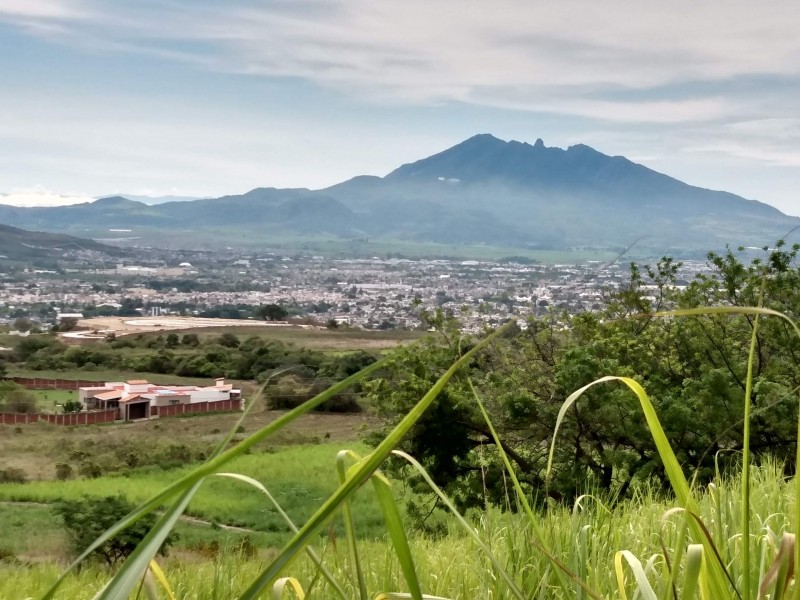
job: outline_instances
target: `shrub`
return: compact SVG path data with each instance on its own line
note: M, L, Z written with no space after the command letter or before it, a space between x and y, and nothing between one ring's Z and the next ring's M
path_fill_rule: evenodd
M23 389L18 389L7 393L5 397L5 410L14 413L28 414L35 413L37 401L36 396L32 393Z
M19 484L26 483L27 479L26 473L21 469L10 467L5 469L0 469L0 483L15 483Z
M56 463L55 467L55 471L56 479L62 481L72 479L74 475L74 469L70 464L66 463Z
M294 375L288 375L279 379L277 383L267 388L266 397L267 406L268 410L292 409L296 407L325 390L328 384L325 380L304 381ZM345 413L354 413L361 412L362 408L357 402L355 392L343 392L336 395L322 403L317 410L326 412Z
M63 404L64 413L77 413L79 412L84 408L81 402L77 400L69 400Z
M85 496L80 500L75 501L61 500L54 505L54 511L62 520L74 554L80 554L97 538L120 519L134 509L135 505L122 496L111 496L95 498ZM149 513L96 549L91 555L113 566L130 555L156 522L156 516ZM169 547L176 539L176 535L171 532L158 552L165 556Z

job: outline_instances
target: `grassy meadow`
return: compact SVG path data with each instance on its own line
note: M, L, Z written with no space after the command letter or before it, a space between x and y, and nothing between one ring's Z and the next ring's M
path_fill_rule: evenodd
M594 497L585 497L575 507L555 507L538 519L543 542L564 565L582 577L601 598L621 598L616 577L615 553L625 549L641 559L650 580L661 581L665 571L662 546L670 549L676 544L682 520L679 515L664 516L675 505L659 491L644 489L632 500L611 506ZM481 547L450 518L444 518L448 530L437 536L413 535L410 544L422 589L428 594L450 598L506 599L514 598ZM213 530L179 524L180 541L167 558L158 558L178 599L221 599L238 597L275 554L268 537L250 536L259 547L255 556L241 557L232 549L239 534L226 533L229 550L209 559L191 548L203 548L202 541ZM580 598L578 586L560 574L535 546L534 530L524 517L493 509L469 514L470 522L495 558L530 598ZM64 562L42 553L41 547L62 552L65 546L57 531L55 519L46 507L0 507L3 526L1 539L11 540L23 535L30 540L24 548L12 543L8 550L21 552L22 561L6 560L0 563L0 598L40 597L63 569ZM754 524L753 543L760 559L752 565L754 578L763 575L769 567L781 533L791 528L787 517L794 503L790 487L774 464L754 470L751 503ZM741 514L740 479L726 479L698 494L699 514L713 531L729 541L719 547L723 557L740 581L741 547L735 536ZM400 564L391 543L377 526L357 544L366 585L371 592L406 589ZM343 584L350 597L359 597L351 583L350 560L344 540L325 533L314 542L330 572ZM106 582L111 573L96 564L69 574L56 598L91 598ZM285 570L316 598L334 597L334 591L319 581L312 587L316 568L307 557L300 557ZM360 532L370 531L370 524L358 518L370 500L365 498L356 513ZM625 578L629 595L636 585L630 573ZM261 511L269 508L266 499L261 499ZM283 504L291 511L293 502Z
M54 481L51 474L26 483L0 484L0 539L15 538L0 549L0 597L83 598L279 599L332 598L368 600L516 599L749 600L800 600L800 558L794 535L800 525L800 479L790 474L800 462L798 414L778 411L797 401L796 381L762 398L752 391L769 383L755 374L762 318L780 319L785 335L798 343L800 328L787 314L761 307L763 294L750 306L693 307L641 313L643 317L683 317L743 315L737 347L742 364L740 385L723 399L742 404L732 423L741 430L741 444L718 447L704 479L693 479L692 462L678 454L690 441L670 439L664 426L669 411L647 394L658 382L629 374L606 373L609 362L587 369L589 381L554 403L554 420L537 446L541 486L528 488L519 463L496 430L504 414L493 410L498 398L487 393L485 401L474 384L480 354L494 350L513 330L513 322L457 348L448 339L438 348L447 354L423 354L424 344L401 351L416 357L406 380L411 403L396 389L382 388L387 397L402 401L393 421L377 422L375 417L315 415L312 411L364 379L387 372L392 356L372 362L289 411L225 416L226 422L201 418L91 429L96 439L74 430L8 428L0 432L0 452L10 457L41 451L47 461L66 455L81 470L101 455L107 460L95 476ZM628 400L625 427L641 426L637 439L653 442L656 474L639 476L618 498L583 479L575 502L552 500L554 459L577 431L568 416L578 408L592 410L591 432L599 431L598 410L611 405L611 420L619 420L619 406L594 393L609 389ZM478 462L466 469L476 475L483 504L462 514L425 469L436 467L429 457L420 461L400 450L400 443L431 424L422 418L441 409L448 396L459 392L481 418ZM48 505L59 499L121 492L138 504L71 563ZM112 571L84 559L105 540L151 513L159 519L134 552ZM380 470L392 456L426 485L414 488L414 499L432 499L427 517L401 502L411 493L402 479L390 480ZM764 428L763 418L774 417L789 440L767 453L751 447L751 425ZM689 437L700 429L697 412L719 395L716 385L691 408L684 397L673 403ZM427 445L438 441L463 418L466 403L440 417ZM157 557L158 549L173 528L184 537L167 557ZM359 444L357 431L381 427L381 435L370 448ZM593 451L600 457L617 451L612 442ZM631 343L623 330L603 342ZM432 369L433 356L445 356L448 367ZM487 501L492 481L503 494ZM575 369L563 373L572 391ZM604 359L608 348L592 338ZM722 426L710 433L717 442ZM580 459L568 451L567 462ZM649 335L663 335L652 326Z
M265 449L238 458L231 466L231 471L246 475L264 483L295 522L304 522L321 502L336 488L335 457L341 446L337 444L319 444ZM62 481L42 480L21 484L0 484L0 502L24 502L44 504L60 499L80 499L83 495L98 496L122 494L136 503L142 502L191 470L191 466L165 470L157 466L131 470L118 475ZM256 530L265 534L262 538L268 545L275 546L285 543L289 530L278 514L268 506L263 495L249 486L226 478L215 477L208 480L193 500L186 514L207 521ZM354 505L366 535L380 536L381 517L378 507L369 494L359 493ZM363 453L365 448L356 443L353 449Z

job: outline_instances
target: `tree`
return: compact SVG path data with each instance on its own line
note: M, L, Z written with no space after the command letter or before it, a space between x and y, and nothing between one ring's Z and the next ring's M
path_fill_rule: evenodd
M595 486L624 496L647 479L666 482L663 466L643 419L638 401L624 386L609 384L593 387L566 412L556 443L552 476L546 486L544 467L559 409L573 391L607 374L634 377L647 390L680 463L701 482L712 478L716 464L723 470L735 463L743 442L742 422L748 349L755 322L748 316L717 315L667 319L650 317L653 311L714 305L755 306L763 295L764 304L798 319L800 311L800 245L788 249L781 242L747 265L732 250L707 256L713 273L691 282L684 291L674 287L678 265L666 257L653 266L632 265L628 284L608 296L607 308L602 312L571 316L553 311L547 317L529 320L527 330L512 331L478 356L451 381L434 404L404 440L403 445L463 507L481 505L485 497L503 504L505 485L497 455L485 449L495 443L471 393L468 377L482 398L507 453L528 490L541 499L544 492L567 501ZM755 379L750 399L753 408L751 446L758 455L771 456L786 464L787 475L794 471L797 404L789 401L800 382L800 341L780 318L761 319L756 342ZM398 349L380 379L363 384L367 400L392 427L475 340L461 332L440 313L423 314L423 321L438 332L416 345Z
M229 348L238 348L240 344L238 337L234 333L226 332L219 336L217 343L224 347Z
M94 497L85 496L80 500L61 500L54 504L54 511L62 520L73 552L77 555L81 553L102 534L119 520L124 515L133 511L137 507L123 496ZM142 517L96 549L91 555L112 566L125 559L132 553L156 522L156 516L151 513ZM167 537L159 550L160 554L165 555L177 537L173 531Z
M28 414L37 412L37 399L34 394L16 385L14 389L7 391L4 395L4 410L13 413Z
M256 314L261 318L272 321L280 321L285 320L288 315L288 311L282 306L275 304L267 304L261 306L256 310Z
M77 328L78 323L78 319L71 317L68 317L61 319L60 323L53 328L57 332L65 332L72 331Z
M24 317L19 318L15 319L12 325L13 329L24 333L30 331L33 325L33 324L29 319Z
M63 405L63 409L64 413L78 413L83 409L83 405L80 401L76 400L67 400Z
M179 345L180 341L178 335L175 333L170 333L166 336L165 343L165 347L168 349L174 349Z
M197 334L191 333L187 333L182 336L181 340L181 344L186 346L195 347L199 346L200 342Z
M0 359L0 379L6 377L7 373L7 369L6 364L4 360Z

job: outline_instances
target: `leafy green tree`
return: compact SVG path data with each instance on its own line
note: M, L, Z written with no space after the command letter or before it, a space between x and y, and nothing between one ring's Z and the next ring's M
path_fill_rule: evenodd
M24 333L30 331L33 326L33 322L28 319L29 318L21 317L14 320L12 324L13 329Z
M261 306L256 310L256 314L261 318L272 321L281 321L286 319L288 315L288 311L283 307L277 304L267 304Z
M224 347L229 348L238 348L240 344L238 337L234 333L226 332L219 336L217 343Z
M503 504L506 488L491 437L469 388L469 378L485 403L505 449L532 495L569 499L596 486L624 496L639 483L653 478L664 482L663 468L635 397L622 385L608 384L592 388L567 411L557 440L551 481L545 482L545 464L559 409L571 392L607 374L634 377L648 392L681 464L703 482L713 475L716 460L723 469L734 462L742 445L742 409L749 338L753 330L753 318L726 315L653 318L654 310L722 305L753 306L760 301L797 319L800 308L800 269L797 258L799 247L780 243L746 265L737 252L709 253L710 275L699 277L682 290L675 286L679 265L666 257L653 266L632 265L628 283L609 295L606 311L573 316L554 314L528 321L526 330L511 331L455 377L403 443L463 507L482 505L485 497ZM762 319L757 341L751 446L756 454L775 456L793 473L797 410L792 390L800 384L800 341L779 318ZM408 411L474 340L460 332L456 322L440 312L422 314L424 323L437 331L418 344L397 350L382 377L363 385L368 400L390 427Z
M195 347L199 346L200 342L197 334L191 333L187 333L182 336L181 340L181 344L186 346Z
M166 336L165 343L165 347L168 349L174 349L178 346L180 342L179 337L176 333L170 333Z
M119 494L118 496L95 497L85 496L79 500L61 500L54 504L54 511L62 520L73 552L77 555L81 553L102 534L122 517L135 509L135 505ZM152 514L144 516L96 549L91 555L112 566L128 557L155 524L156 516ZM168 536L158 552L165 556L168 549L178 537L173 531Z
M63 405L63 409L64 413L78 413L83 409L83 405L80 401L76 400L67 400Z

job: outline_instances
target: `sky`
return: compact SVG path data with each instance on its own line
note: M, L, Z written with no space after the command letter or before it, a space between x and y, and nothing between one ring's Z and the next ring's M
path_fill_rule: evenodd
M561 147L584 142L609 155L621 155L694 185L725 190L772 204L790 214L800 216L800 3L777 0L767 3L735 0L699 2L481 0L171 0L0 0L0 203L46 205L80 202L110 194L209 196L240 193L256 187L325 187L361 174L383 175L400 165L436 153L477 133Z

